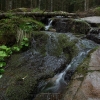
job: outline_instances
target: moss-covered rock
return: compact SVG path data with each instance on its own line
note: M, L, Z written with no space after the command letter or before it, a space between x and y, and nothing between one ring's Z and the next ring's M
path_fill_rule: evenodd
M42 24L42 23L35 20L31 18L27 17L23 17L19 16L20 17L16 16L9 15L7 15L11 17L8 19L4 19L0 20L0 45L4 44L7 45L12 45L16 42L19 42L17 41L21 39L18 38L20 38L28 36L26 35L32 33L33 29L35 32L35 30L39 30L45 26Z
M48 33L48 34L45 32L36 32L34 31L33 35L32 35L34 39L33 40L33 47L39 52L44 55L48 54L47 53L51 56L54 56L59 57L63 54L65 56L67 57L65 58L71 59L77 54L78 50L76 46L77 39L76 41L72 40L71 42L69 36L68 38L66 34L59 34L55 33L53 34L49 33L51 34ZM35 43L34 41L35 39Z
M37 46L33 48L37 49L37 51L41 53L41 54L45 56L46 54L46 47L47 41L49 37L45 32L35 32L37 31L33 32L32 36L33 34L33 38L36 42L35 46ZM34 41L33 40L33 42L34 42Z
M27 73L22 74L24 73L17 74L19 75L16 74L16 75L12 77L12 79L8 81L9 86L6 91L6 95L9 99L10 100L27 100L32 96L30 95L33 89L35 89L35 87L37 83L36 79L35 78L30 76L29 73L25 72Z
M60 18L58 19L54 19L53 26L56 30L58 32L71 32L77 34L77 33L80 34L87 34L89 32L90 26L86 21L84 21L77 19L78 20L67 18Z
M66 34L59 34L58 38L58 42L59 42L60 49L59 49L62 54L63 51L64 55L66 55L67 58L68 56L70 60L77 54L78 50L75 44L76 44L77 40L76 43L74 40L70 41L70 40L67 36Z

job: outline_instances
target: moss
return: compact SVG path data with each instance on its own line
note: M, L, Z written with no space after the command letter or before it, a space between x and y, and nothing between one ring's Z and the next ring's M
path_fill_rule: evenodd
M77 40L73 41L75 40L70 41L70 39L66 36L68 35L62 34L57 34L56 36L56 40L55 37L51 36L52 37L48 37L50 36L44 32L36 32L36 30L33 34L34 39L36 42L36 47L37 51L38 51L43 55L47 54L46 53L46 51L47 51L49 55L53 56L57 56L58 57L62 54L64 54L66 57L67 58L73 59L71 58L73 57L77 54L78 50L75 44L76 44ZM48 44L48 42L49 40L50 44ZM50 38L50 40L48 39Z
M12 44L14 44L16 42L17 38L18 30L20 30L20 29L24 31L22 32L29 34L30 32L31 34L33 30L39 30L45 26L42 24L42 23L35 20L29 17L15 16L10 16L10 18L6 19L4 19L0 20L0 45L3 44L7 45ZM21 31L20 33L22 34Z
M77 54L78 50L75 44L76 44L77 40L75 42L74 40L70 41L68 37L64 34L60 34L58 37L58 41L60 45L60 47L62 50L61 51L67 56L65 57L70 57L71 60L76 54Z
M38 51L43 55L47 54L46 53L46 47L47 41L49 37L46 33L42 32L38 32L38 30L36 33L36 30L33 34L33 38L34 38L36 42L36 46L37 50Z
M96 7L93 12L97 15L100 15L100 7Z
M92 53L99 47L97 47L95 48L89 52L89 53L82 63L77 67L76 72L78 75L84 75L84 76L88 73L89 63L91 55L91 53Z
M43 11L38 8L34 8L33 10L32 8L32 12L39 12L43 13Z
M10 100L29 100L29 98L27 98L31 95L30 94L35 87L36 83L36 80L32 77L31 77L26 74L25 75L21 73L22 74L17 75L11 79L8 83L10 84L6 91L6 95L9 99Z
M87 34L88 30L89 32L90 26L86 21L80 20L73 20L73 23L71 31L74 33L76 33L81 34L79 33L83 34Z
M29 8L16 8L18 9L14 9L7 12L30 12L32 10Z

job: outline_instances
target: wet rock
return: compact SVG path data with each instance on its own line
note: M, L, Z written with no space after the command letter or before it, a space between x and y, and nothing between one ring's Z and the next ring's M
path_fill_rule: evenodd
M100 24L100 17L98 16L90 16L92 17L88 17L80 18L83 20L89 22L87 23L91 23Z
M100 43L100 29L98 28L91 28L91 29L87 35L85 36L89 39L92 40L97 43Z
M90 28L90 26L86 21L78 20L77 18L77 20L69 18L57 18L59 19L54 19L53 23L52 24L54 28L55 28L57 32L65 32L63 33L67 32L70 32L82 34L87 34Z
M55 33L56 34L50 34L36 32L37 33L33 33L32 37L34 38L31 45L32 46L29 50L19 54L16 54L12 55L8 62L6 69L5 69L6 71L2 78L0 80L0 100L1 100L4 98L11 100L31 100L35 97L37 93L41 91L41 89L40 88L48 81L46 80L52 77L57 73L58 73L66 67L65 65L69 62L70 56L74 55L76 51L75 47L75 43L69 40L68 39L67 35L63 35ZM63 52L64 47L66 50L66 52ZM39 83L43 83L41 87ZM67 48L69 48L69 50L68 52ZM57 42L57 46L56 44ZM72 48L73 47L75 48ZM68 53L69 52L69 55Z
M93 53L92 52L91 58L89 63L89 67L90 66L88 70L100 70L100 48L98 49ZM95 66L95 67L94 68L94 66Z
M100 53L100 48L99 48L92 53L90 55L88 58L89 59L84 60L84 61L80 66L81 69L82 67L81 71L82 70L81 72L83 72L84 71L83 66L87 68L84 70L87 70L85 75L85 73L80 73L76 70L76 72L73 76L69 84L69 85L66 90L67 91L64 97L64 100L100 100L100 83L99 85L100 79L100 67L99 69L100 65L100 61L99 57Z

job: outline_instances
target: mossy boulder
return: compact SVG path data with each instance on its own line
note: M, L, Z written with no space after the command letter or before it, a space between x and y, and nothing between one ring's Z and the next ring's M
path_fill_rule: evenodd
M46 47L47 41L49 37L47 33L46 35L45 32L34 31L32 35L33 38L31 42L33 47L39 52L43 55L45 56L46 54Z
M47 53L51 56L61 57L59 56L63 54L64 55L69 59L70 58L71 60L73 56L74 58L75 54L77 54L78 50L75 44L76 44L77 40L74 41L74 40L71 41L69 37L68 38L66 34L58 34L56 33L52 34L52 32L47 34L45 33L47 32L35 32L32 34L33 40L32 39L33 44L32 42L34 48L39 52L44 55L48 54Z
M87 34L88 33L90 29L90 25L85 21L80 20L78 19L64 18L57 18L59 19L54 19L53 26L55 28L57 32L65 32L63 33L67 32L71 32L77 34L77 33L80 34Z

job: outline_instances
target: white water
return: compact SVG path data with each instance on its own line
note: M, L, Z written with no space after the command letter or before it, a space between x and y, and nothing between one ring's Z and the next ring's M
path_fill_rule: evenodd
M49 29L52 25L52 21L54 20L50 20L49 24L46 26L45 27L46 32L48 29L49 31Z
M53 92L55 93L62 92L65 88L72 74L76 69L81 62L82 62L89 52L89 51L97 46L97 44L90 40L85 39L81 40L83 39L78 39L78 42L76 44L79 50L79 52L76 57L74 57L69 65L66 65L66 67L61 73L57 74L46 83L42 89L42 91ZM47 47L48 46L49 46L47 52L49 52L49 55L51 51L54 47L55 49L57 44L56 33L54 34L50 34L53 32L47 32L50 36L48 43ZM66 33L67 36L70 37L70 40L73 40L78 38L76 37L71 34ZM48 87L46 86L49 84L52 83L52 86ZM71 75L68 74L71 73ZM59 34L58 32L57 34ZM51 45L53 46L50 46Z
M68 79L72 76L68 74L70 73L69 72L73 73L81 62L82 62L87 55L90 51L91 50L95 47L97 46L97 44L90 40L84 39L82 41L80 38L77 44L77 47L79 47L79 52L76 57L74 57L69 65L66 65L66 67L63 72L60 73L55 75L51 80L51 83L52 81L54 85L46 89L47 91L51 91L56 93L59 92L63 91L63 90L67 84L69 80L66 79L65 80L66 76Z
M68 81L70 80L65 80L66 75L68 77L72 77L67 75L69 74L67 73L68 71L73 72L75 71L78 66L84 59L91 49L85 49L81 51L80 51L78 55L72 59L71 63L68 65L66 65L66 67L64 71L60 73L55 75L51 80L51 83L52 81L54 85L50 87L49 87L45 90L49 91L47 92L51 91L55 93L60 92L62 92L65 88L67 85L67 81Z

